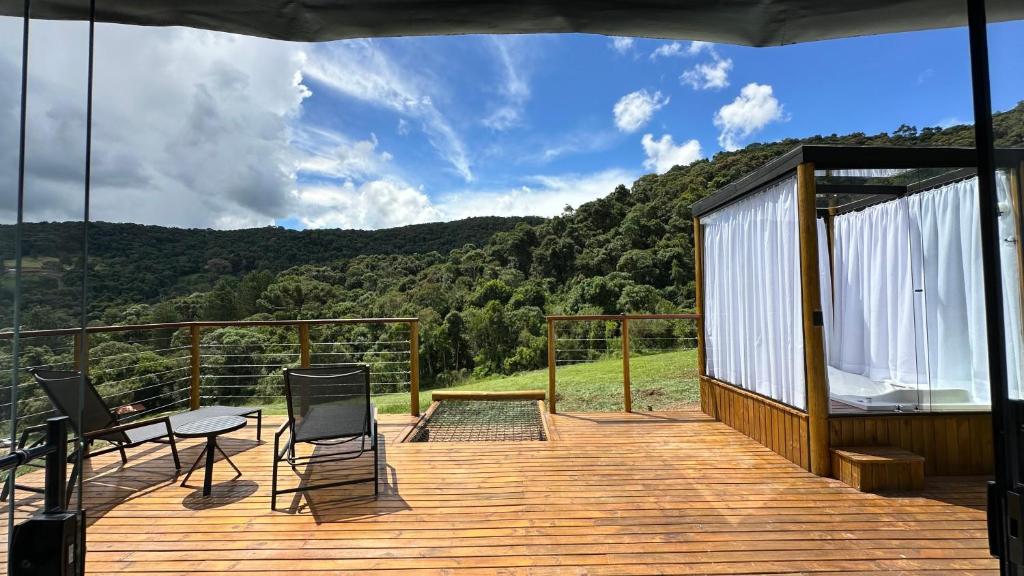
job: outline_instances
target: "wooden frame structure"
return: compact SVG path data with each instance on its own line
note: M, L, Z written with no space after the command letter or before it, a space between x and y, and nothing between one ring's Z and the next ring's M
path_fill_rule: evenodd
M974 148L932 147L870 147L802 145L692 205L699 346L698 359L702 411L752 438L795 463L819 476L831 476L832 450L840 447L891 446L924 456L926 474L947 475L991 473L993 463L991 412L831 413L827 378L819 279L816 217L825 217L831 243L832 216L976 175L976 152ZM704 315L704 266L702 217L779 180L796 177L797 211L801 275L806 411L709 376L706 365ZM860 185L817 184L817 172L864 169L923 169L942 169L939 174L906 184ZM1000 149L995 154L997 167L1010 171L1011 195L1019 238L1024 238L1024 220L1021 216L1024 149ZM855 198L840 209L817 207L818 195L843 194ZM1024 271L1024 249L1018 241L1018 261ZM1024 304L1024 284L1020 295Z

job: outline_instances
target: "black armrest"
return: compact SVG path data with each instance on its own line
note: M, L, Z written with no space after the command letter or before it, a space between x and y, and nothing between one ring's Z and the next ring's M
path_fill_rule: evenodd
M274 456L276 461L282 460L288 449L287 444L283 450L279 450L279 444L280 438L289 427L292 421L288 420L282 424L275 433L274 438Z
M83 439L93 439L112 434L156 424L165 424L169 435L173 433L168 416L145 420L135 421L125 424L121 424L101 430L93 431L83 435Z

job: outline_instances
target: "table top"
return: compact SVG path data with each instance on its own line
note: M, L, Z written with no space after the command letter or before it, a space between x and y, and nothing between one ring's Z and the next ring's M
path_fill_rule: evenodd
M237 430L244 427L247 422L246 418L239 416L214 416L186 423L173 430L176 436L185 437L206 437L213 436Z

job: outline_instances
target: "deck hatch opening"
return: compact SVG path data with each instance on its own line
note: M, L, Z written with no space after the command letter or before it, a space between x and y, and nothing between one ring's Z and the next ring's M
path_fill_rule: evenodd
M540 402L533 400L444 400L439 402L409 437L408 442L515 442L547 440Z

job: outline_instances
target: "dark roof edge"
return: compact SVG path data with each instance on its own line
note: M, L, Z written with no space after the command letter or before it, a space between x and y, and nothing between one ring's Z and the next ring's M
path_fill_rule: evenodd
M741 178L717 190L710 195L692 204L690 209L693 216L699 217L747 195L795 170L798 165L805 162L813 162L816 169L837 170L842 169L891 168L970 168L976 165L976 150L972 147L913 147L879 146L815 145L798 145L797 147ZM1001 148L996 150L995 158L997 166L1003 167L1014 166L1024 161L1024 148Z

